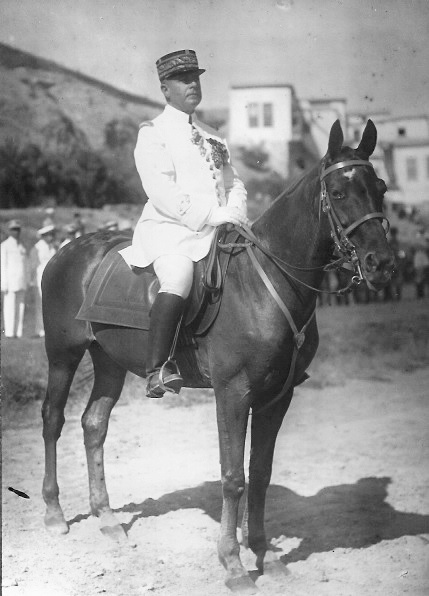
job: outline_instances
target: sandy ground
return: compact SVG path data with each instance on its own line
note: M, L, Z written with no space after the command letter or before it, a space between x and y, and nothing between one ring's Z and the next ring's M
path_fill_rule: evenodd
M78 411L71 406L59 445L59 479L62 503L71 532L65 537L51 537L43 527L44 505L40 495L43 472L43 450L40 419L3 432L3 596L138 596L151 593L161 596L220 596L231 593L223 585L224 572L217 559L216 549L221 503L217 438L214 403L204 403L185 408L170 408L168 404L144 399L142 381L142 398L117 406L112 415L106 447L106 471L112 504L128 534L128 541L118 546L99 532L97 521L89 516L85 455ZM310 383L298 388L278 439L266 513L268 536L289 573L279 577L253 575L262 594L367 596L428 595L429 530L428 407L429 369L422 369L409 374L396 373L389 382L355 379L342 386L319 389ZM249 570L255 570L254 557L242 548L242 559ZM26 492L31 498L26 500L7 490L9 486Z

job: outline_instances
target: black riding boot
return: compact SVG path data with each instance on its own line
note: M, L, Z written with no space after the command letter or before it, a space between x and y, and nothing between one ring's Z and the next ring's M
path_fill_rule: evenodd
M162 397L166 390L178 394L183 384L183 380L174 361L168 360L177 327L184 309L185 300L178 295L162 292L157 295L150 314L150 323L148 339L148 350L146 363L147 385L147 397L157 398Z

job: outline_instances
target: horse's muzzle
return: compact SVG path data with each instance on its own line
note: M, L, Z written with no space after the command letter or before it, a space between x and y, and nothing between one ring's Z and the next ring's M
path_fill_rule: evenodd
M366 280L371 289L379 290L386 286L391 279L394 269L395 264L393 255L388 253L381 253L371 252L366 254L363 260L363 272Z

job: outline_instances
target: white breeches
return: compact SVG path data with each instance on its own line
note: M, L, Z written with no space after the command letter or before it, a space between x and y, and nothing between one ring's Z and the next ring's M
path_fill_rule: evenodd
M186 299L190 292L193 281L194 263L188 256L169 254L158 257L153 263L154 270L160 284L160 288L159 292L164 292L174 294Z
M3 313L4 331L6 337L22 337L23 331L23 325L25 306L25 293L24 289L19 291L9 291L2 294L3 298Z

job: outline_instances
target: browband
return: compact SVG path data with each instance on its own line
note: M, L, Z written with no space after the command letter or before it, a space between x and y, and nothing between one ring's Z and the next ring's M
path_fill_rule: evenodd
M345 167L357 165L374 167L369 161L363 160L349 160L347 161L339 162L330 166L326 169L322 171L320 176L320 180L322 180L329 174L334 171Z

